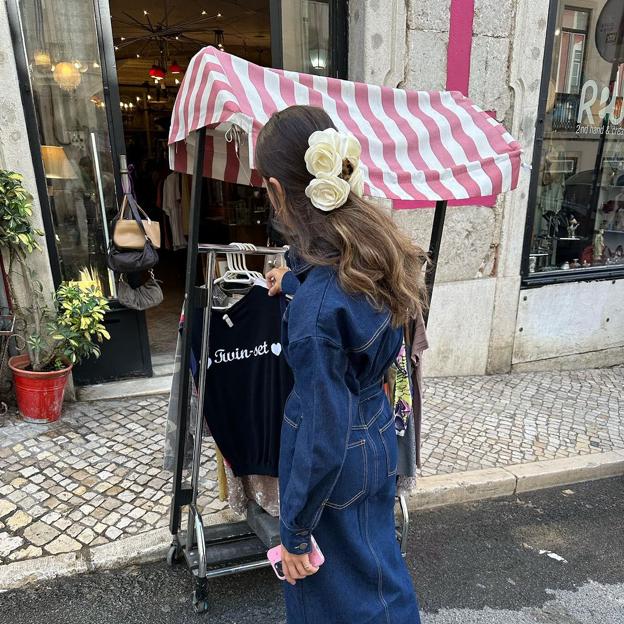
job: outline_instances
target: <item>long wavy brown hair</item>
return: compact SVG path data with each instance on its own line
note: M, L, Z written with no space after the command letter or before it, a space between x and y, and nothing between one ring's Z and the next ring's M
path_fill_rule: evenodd
M393 326L399 326L420 313L425 304L423 266L427 255L407 237L383 209L351 193L344 205L330 212L324 212L315 208L305 194L305 190L313 176L306 169L304 155L308 147L308 139L314 131L335 127L331 119L323 109L307 106L293 106L273 115L261 131L257 141L255 157L256 167L267 183L269 194L277 214L277 225L288 242L303 260L313 265L335 266L340 285L347 293L364 294L375 308L390 310ZM268 181L271 177L277 179L285 194L280 202Z

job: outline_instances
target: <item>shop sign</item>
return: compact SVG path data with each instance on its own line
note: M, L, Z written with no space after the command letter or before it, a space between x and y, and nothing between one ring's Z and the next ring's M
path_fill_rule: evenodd
M601 124L605 117L609 115L609 126L606 130L607 134L619 134L624 135L624 128L618 127L624 120L624 106L618 106L618 99L615 93L611 95L609 87L604 86L601 89L595 80L589 80L584 83L581 92L579 109L577 119L577 134L591 134L598 135L603 133L604 129L602 125L597 126L594 114L592 108L598 100L601 107L597 114L598 116L598 123ZM588 125L583 125L585 118Z

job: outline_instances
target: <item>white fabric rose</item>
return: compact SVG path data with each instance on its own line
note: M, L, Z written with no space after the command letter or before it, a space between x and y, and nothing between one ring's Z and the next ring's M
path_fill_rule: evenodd
M336 150L334 145L330 142L324 141L320 141L310 145L304 155L307 169L312 175L317 176L321 174L335 176L339 175L342 169L342 159L340 155Z
M348 159L354 169L358 167L361 155L361 146L356 136L343 134L344 135L339 135L340 139L340 143L338 149L343 159Z
M363 197L363 188L364 180L361 168L359 165L355 168L348 181L352 192L359 197Z
M306 195L314 206L318 209L328 212L343 205L347 201L350 191L361 197L363 193L363 176L360 166L361 146L357 138L351 135L339 132L332 127L322 131L317 131L311 134L308 141L309 147L305 154L306 169L315 177L306 188Z
M343 205L347 201L351 188L348 182L336 176L327 176L322 174L310 182L306 189L305 194L310 200L313 206L323 211L328 212Z
M310 147L320 144L331 145L342 159L348 159L355 168L359 162L361 155L361 146L358 140L355 136L348 134L340 133L332 127L322 131L316 131L310 135L308 142Z

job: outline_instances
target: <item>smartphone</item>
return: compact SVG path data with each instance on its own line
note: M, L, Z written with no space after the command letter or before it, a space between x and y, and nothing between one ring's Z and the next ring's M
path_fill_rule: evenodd
M281 558L281 544L267 551L267 557L277 577L281 580L285 580L285 577L283 573ZM324 563L325 559L316 542L312 536L311 541L312 549L309 555L310 563L315 567L319 567Z

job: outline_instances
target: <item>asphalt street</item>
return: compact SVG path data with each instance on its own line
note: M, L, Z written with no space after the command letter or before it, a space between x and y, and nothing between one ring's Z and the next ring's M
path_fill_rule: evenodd
M616 478L513 497L413 514L408 561L420 599L425 624L624 624L624 478ZM175 624L205 622L212 624L284 623L280 586L269 569L211 581L211 609L206 615L195 615L190 605L191 580L182 566L171 569L161 563L112 572L85 575L0 594L0 624L87 624Z

